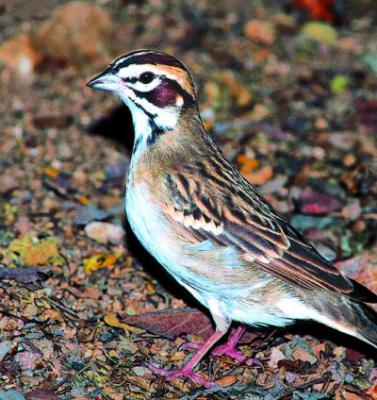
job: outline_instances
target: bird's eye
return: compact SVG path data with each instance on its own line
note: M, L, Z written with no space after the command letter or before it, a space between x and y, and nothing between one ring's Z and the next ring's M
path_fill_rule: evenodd
M140 82L145 83L143 84L147 84L151 82L152 82L155 76L153 73L149 72L145 72L141 74L139 78Z

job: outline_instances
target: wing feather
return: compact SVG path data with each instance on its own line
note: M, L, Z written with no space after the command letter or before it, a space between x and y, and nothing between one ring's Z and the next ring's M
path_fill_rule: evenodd
M354 287L351 281L341 274L334 265L319 254L309 242L297 231L261 197L255 192L253 187L242 181L243 191L233 192L224 184L224 180L216 176L210 181L210 175L207 171L205 184L201 185L193 176L169 175L166 179L173 206L166 206L162 209L169 218L184 227L183 232L195 242L202 241L210 239L221 246L232 246L239 250L243 256L244 260L259 268L293 284L307 288L321 288L348 294L352 293Z

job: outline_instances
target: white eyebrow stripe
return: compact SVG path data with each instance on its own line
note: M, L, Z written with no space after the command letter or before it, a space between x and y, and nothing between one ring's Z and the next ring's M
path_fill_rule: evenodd
M129 59L136 56L141 56L146 54L150 54L151 52L147 50L138 52L133 52L130 54L121 56L116 60L113 63L113 67L115 67L122 63L126 62Z

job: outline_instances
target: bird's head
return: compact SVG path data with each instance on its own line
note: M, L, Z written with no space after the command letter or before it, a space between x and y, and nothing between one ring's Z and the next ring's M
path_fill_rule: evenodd
M196 104L194 88L190 74L184 65L174 57L165 53L148 50L137 50L121 56L114 60L106 70L98 75L87 83L88 87L112 92L120 98L129 108L132 114L136 135L151 135L150 130L167 131L175 129L183 110L192 109L196 111Z

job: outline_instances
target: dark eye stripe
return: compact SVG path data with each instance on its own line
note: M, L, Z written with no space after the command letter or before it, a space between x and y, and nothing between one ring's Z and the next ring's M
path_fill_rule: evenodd
M123 78L121 79L125 82L135 83L138 81L139 81L145 84L152 82L155 77L155 75L151 72L145 72L141 74L139 78L134 77L130 78L130 77Z
M123 78L121 79L125 82L135 83L139 80L135 77L131 78L127 77L128 78Z

